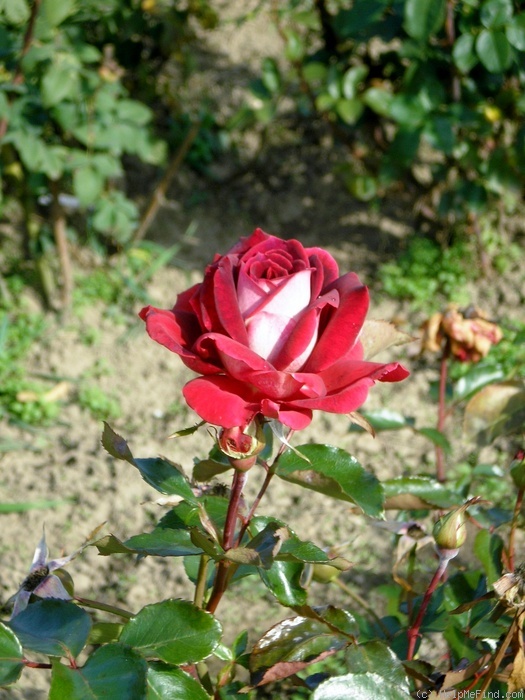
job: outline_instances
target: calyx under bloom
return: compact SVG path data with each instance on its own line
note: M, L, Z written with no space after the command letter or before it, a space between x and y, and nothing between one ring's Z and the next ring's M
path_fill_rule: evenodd
M433 314L422 326L423 335L421 345L423 351L436 352L443 348L444 343L448 343L451 355L456 359L462 362L477 362L487 355L492 345L499 343L503 336L501 329L494 323L488 320L482 310L472 306L460 310L454 305L449 305L443 313Z
M220 433L218 439L218 445L220 449L229 459L233 466L245 472L254 465L258 454L265 448L265 442L262 427L258 421L253 421L244 432L240 427L224 428Z
M369 305L368 291L353 272L339 277L338 265L330 254L319 248L305 248L296 240L282 240L257 229L250 237L241 239L226 255L216 257L206 270L203 281L179 295L171 311L148 306L139 313L151 338L179 355L184 363L201 376L190 381L183 389L185 400L206 422L226 428L247 427L257 415L276 420L293 429L303 429L309 424L315 409L336 413L347 413L360 408L375 380L397 382L409 375L399 363L382 364L365 361L359 337Z

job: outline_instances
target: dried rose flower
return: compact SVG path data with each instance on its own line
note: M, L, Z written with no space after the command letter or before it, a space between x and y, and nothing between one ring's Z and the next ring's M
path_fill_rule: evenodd
M451 303L443 313L435 313L422 325L421 351L437 352L447 345L452 356L462 362L477 362L487 355L492 345L499 343L503 336L502 332L498 325L488 320L485 313L481 310L472 306L465 309L460 309Z

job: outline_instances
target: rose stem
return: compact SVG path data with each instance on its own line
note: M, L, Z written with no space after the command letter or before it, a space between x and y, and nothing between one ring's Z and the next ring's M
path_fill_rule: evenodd
M90 608L99 610L110 613L125 619L130 619L134 617L134 613L128 611L121 608L104 603L94 600L75 596L74 599L76 601L81 605Z
M436 571L425 593L415 621L409 628L407 632L408 644L407 660L412 661L417 640L422 622L431 597L447 568L450 559L457 554L458 550L450 550L455 553L451 556L440 556L440 560Z
M515 565L515 534L518 520L523 502L524 489L519 489L516 499L509 536L508 553L508 567L510 572L514 571Z
M244 521L239 533L237 540L237 544L240 545L243 537L254 515L256 510L270 483L275 473L274 469L275 465L268 469L263 483L253 503L247 516Z
M238 470L234 470L230 499L225 522L222 547L226 551L232 548L234 544L235 528L238 516L238 511L243 489L246 479L246 473ZM213 613L216 609L226 589L228 581L228 569L231 563L223 558L218 563L214 585L211 595L206 608L208 611Z
M439 386L438 411L438 416L437 429L441 434L444 428L446 413L445 407L446 397L447 367L449 352L448 341L444 348L441 360ZM443 449L441 445L436 444L435 448L436 460L436 474L438 481L443 482L446 480L444 463L444 456Z
M286 444L282 443L274 460L272 465L269 468L266 464L266 475L263 483L244 521L237 539L237 545L239 546L246 531L273 477L280 457L288 446ZM291 430L287 436L287 440L289 440L294 431Z
M196 585L194 597L194 605L202 609L204 606L204 599L206 587L208 564L210 557L203 553L200 558Z

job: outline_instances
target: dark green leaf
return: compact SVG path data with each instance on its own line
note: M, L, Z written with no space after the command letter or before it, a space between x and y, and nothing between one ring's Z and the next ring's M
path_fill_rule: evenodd
M357 633L357 624L349 613L331 608L324 610L324 614L328 618L336 612L342 615L346 620L343 626L353 631L345 634L323 620L323 613L317 616L316 619L300 616L284 620L270 629L255 643L250 658L251 682L255 687L293 675L308 665L340 650L353 641L352 637Z
M478 58L475 52L475 37L471 34L463 34L455 41L452 53L454 62L457 67L462 73L467 74L478 62Z
M353 100L357 94L359 86L366 77L370 69L365 65L360 65L358 66L353 66L345 72L342 82L342 89L343 97L349 100Z
M485 572L487 579L487 586L491 585L502 575L502 556L504 548L504 542L498 534L489 532L488 530L482 529L476 535L474 546L474 553L481 563Z
M403 689L390 682L377 673L349 674L329 679L317 687L310 700L348 700L354 698L361 700L378 700L411 700L411 695Z
M486 366L481 364L471 366L468 372L455 383L453 394L454 399L459 401L469 397L486 385L502 380L505 375L503 369L499 367Z
M349 125L355 124L361 116L364 110L364 104L360 99L356 98L350 99L338 99L335 105L335 110L342 121Z
M378 432L388 430L398 430L404 428L412 428L415 424L415 419L404 415L396 411L385 408L368 411L361 411L361 415L367 420L377 433Z
M196 463L193 470L193 478L199 482L207 482L215 477L232 469L232 465L221 463L211 459L203 460Z
M24 656L20 642L11 629L0 623L0 686L8 685L17 681L20 676L24 666L22 662Z
M512 46L520 51L525 51L525 11L512 18L506 28L506 35L509 42Z
M8 22L17 25L23 24L29 19L30 13L29 4L24 0L4 0L4 2L0 4L0 10L2 10Z
M375 476L365 471L354 457L343 450L329 445L312 445L308 444L298 447L299 451L308 458L309 463L290 450L286 451L279 460L276 474L285 481L291 482L335 498L357 504L368 515L375 517L380 516L382 512L382 488Z
M95 202L99 196L103 188L104 180L100 173L89 166L76 169L73 173L73 191L82 206L88 206Z
M137 468L146 482L161 493L179 496L190 503L196 504L197 500L186 477L182 472L180 467L166 459L162 458L135 459L132 454L125 440L111 429L110 424L104 423L104 429L102 439L102 446L114 457L126 461Z
M106 700L111 697L120 700L146 700L146 685L147 665L142 657L132 649L126 648L118 644L108 644L97 649L88 659L85 665L81 668L74 669L58 662L53 663L50 694L48 700Z
M100 645L117 642L122 630L124 622L95 622L90 632L88 640L88 644L96 645Z
M421 41L425 41L432 35L438 32L444 22L446 14L446 0L406 0L405 5L405 16L404 27L407 33L413 38Z
M119 554L123 553L128 554L133 554L134 550L125 546L123 542L119 540L116 536L109 534L90 544L97 547L100 555L105 556L113 554Z
M362 98L365 104L376 113L382 116L389 116L394 95L386 89L372 87L368 89L363 95Z
M492 73L500 73L506 70L511 64L513 57L512 49L506 36L502 31L485 29L478 35L475 46L477 54L481 62L488 71Z
M174 556L178 556L197 555L202 554L202 550L192 542L190 530L180 529L156 528L153 532L140 534L132 537L125 541L124 546L129 549L137 553L163 557Z
M307 599L307 593L301 584L301 580L303 569L303 564L291 562L279 561L274 561L271 567L266 570L262 568L258 569L261 579L268 589L283 606L299 606L305 604Z
M31 604L10 621L10 625L24 647L47 655L63 657L67 655L75 658L83 649L87 641L91 626L90 616L82 609L70 602L54 599L44 599Z
M147 700L209 700L210 696L206 693L201 684L190 675L179 668L174 668L158 662L154 662L149 664L148 674L147 678L148 684L148 689Z
M506 25L513 15L513 7L512 0L484 0L481 6L480 15L481 23L488 29L499 29Z
M416 429L416 432L422 435L430 440L431 442L440 447L446 452L449 453L451 450L451 445L449 441L443 433L435 428L426 427L428 428L420 428Z
M61 24L65 19L76 11L76 4L75 0L43 0L42 5L42 12L50 26L54 28Z
M75 61L70 60L60 53L56 62L52 63L44 75L42 82L42 99L44 106L51 107L57 104L66 98L75 98L79 85L79 76L78 72L79 68Z
M220 641L222 630L218 621L210 614L183 600L167 600L162 602L146 606L131 620L126 624L121 635L120 642L133 647L146 657L159 659L174 665L195 663L209 656Z
M439 482L429 477L417 476L391 478L382 482L385 495L385 508L412 510L426 508L430 506L441 508L447 508L458 503L458 497L447 489Z
M377 673L399 690L403 690L409 693L409 686L404 669L398 657L383 642L377 641L373 641L365 644L354 645L347 650L346 654L347 668L351 668L353 674L358 674Z

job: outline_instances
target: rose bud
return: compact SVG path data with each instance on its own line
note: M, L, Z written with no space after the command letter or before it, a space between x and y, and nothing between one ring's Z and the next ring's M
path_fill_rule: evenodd
M275 420L294 430L304 429L311 422L314 409L343 414L356 411L366 400L369 389L376 381L399 382L409 374L398 362L386 364L366 361L360 336L369 305L368 290L354 273L339 275L337 263L329 253L318 247L306 248L297 240L282 240L257 229L250 237L242 239L222 257L218 255L205 271L204 280L179 295L173 308L166 310L148 306L139 313L151 338L178 355L187 366L201 376L188 382L182 391L187 403L206 422L228 429L238 427L243 431L258 415Z
M444 550L448 551L453 550L457 550L465 543L467 534L465 516L466 506L462 506L440 518L435 524L433 530L433 537L440 553Z
M221 451L228 456L230 463L237 469L241 471L246 471L252 467L255 463L258 455L265 447L265 441L262 427L258 421L253 421L244 432L240 427L223 429L220 433L218 439L218 444Z

